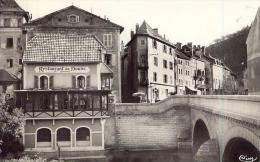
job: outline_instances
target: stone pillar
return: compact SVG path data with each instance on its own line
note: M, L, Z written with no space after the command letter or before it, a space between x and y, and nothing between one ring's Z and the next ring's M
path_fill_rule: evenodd
M220 160L219 154L219 150L218 141L215 139L210 139L208 140L201 145L198 150L195 154L194 158L194 162L219 162Z
M100 119L102 131L102 149L106 148L105 147L105 125L106 119Z

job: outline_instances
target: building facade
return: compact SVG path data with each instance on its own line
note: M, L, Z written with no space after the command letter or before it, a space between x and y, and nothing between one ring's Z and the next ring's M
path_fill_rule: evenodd
M129 87L126 93L127 95L125 102L139 102L140 99L138 97L134 97L133 94L138 93L143 94L142 100L149 102L155 102L167 98L170 94L175 93L174 72L174 68L175 46L168 41L163 37L159 35L158 30L152 28L144 21L141 26L137 25L135 33L132 30L131 35L131 39L126 46L128 55L126 58L128 59L127 83Z
M24 110L26 118L26 124L24 130L23 141L27 151L55 151L60 147L65 151L75 151L98 150L104 149L104 134L105 122L108 117L108 112L109 102L120 101L120 89L118 83L118 79L120 76L117 66L120 61L119 48L120 32L124 29L108 20L94 15L74 6L71 6L55 12L36 20L31 21L25 25L26 35L25 49L23 57L23 89L16 91L17 95L17 102ZM116 98L110 97L111 93Z
M260 47L259 43L260 39L260 34L259 30L260 22L259 23L260 17L260 9L258 9L256 16L251 26L251 28L248 35L246 43L247 45L247 69L245 73L246 77L246 86L248 89L248 94L251 95L259 95L260 93L260 84L259 86L260 78Z
M29 20L29 16L28 12L24 11L14 0L2 0L0 3L0 70L2 71L0 74L1 82L0 84L1 88L0 93L7 94L13 96L13 89L20 89L22 73L22 56L23 46L22 48L23 31L22 33L23 22ZM6 80L3 78L10 78Z

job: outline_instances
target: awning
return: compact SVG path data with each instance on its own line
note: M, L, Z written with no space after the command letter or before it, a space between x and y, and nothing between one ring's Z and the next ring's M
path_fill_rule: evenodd
M108 74L113 75L113 73L112 69L108 67L105 63L102 62L101 65L101 74Z
M191 91L197 92L197 89L193 89L195 88L185 86L185 89L187 89Z
M19 79L5 70L4 69L0 69L0 83L12 83L20 81L19 80Z

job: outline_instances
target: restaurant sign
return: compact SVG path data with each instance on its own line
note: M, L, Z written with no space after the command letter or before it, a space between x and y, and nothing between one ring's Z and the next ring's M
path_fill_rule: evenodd
M85 66L36 66L35 68L35 72L38 73L87 73L91 70L87 67Z

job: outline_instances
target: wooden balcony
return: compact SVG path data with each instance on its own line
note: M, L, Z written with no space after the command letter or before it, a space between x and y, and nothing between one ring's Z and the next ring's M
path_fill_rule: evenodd
M108 112L109 96L110 90L80 90L73 90L22 90L16 91L16 102L18 107L22 107L27 118L59 118L57 117L64 118L68 118L79 117L84 118L88 117L92 118L93 117L97 118L101 117L108 116Z

